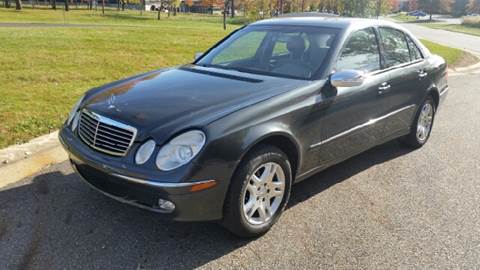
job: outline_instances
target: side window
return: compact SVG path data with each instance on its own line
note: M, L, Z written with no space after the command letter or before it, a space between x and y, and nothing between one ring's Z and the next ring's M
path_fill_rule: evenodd
M398 30L390 28L380 28L379 30L381 38L381 42L384 49L385 57L386 67L390 67L404 63L410 62L410 53L404 33Z
M407 36L408 48L409 46L411 60L413 61L416 60L421 59L423 58L420 50L417 46L411 39L411 38Z
M380 56L376 36L373 28L367 28L353 33L344 48L336 64L336 69L337 71L349 69L360 70L368 72L374 71L380 69Z

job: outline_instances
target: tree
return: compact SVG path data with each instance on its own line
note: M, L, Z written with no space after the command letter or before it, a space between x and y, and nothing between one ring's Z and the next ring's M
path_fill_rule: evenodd
M16 0L16 10L21 10L22 8L22 4L21 0Z
M470 4L469 2L468 7L469 12L475 13L479 13L480 11L480 0L470 0Z
M65 7L65 11L69 11L69 0L64 0Z
M467 0L455 0L453 5L452 8L452 15L457 16L462 16L466 14L467 7L469 3L469 1Z
M432 15L435 13L440 13L445 12L450 10L451 4L451 0L418 0L418 7L423 10L429 13L430 17L429 16L429 20L432 20Z
M52 9L56 10L56 0L52 0Z
M413 11L418 9L418 1L416 0L408 0L408 5L407 10L409 11Z

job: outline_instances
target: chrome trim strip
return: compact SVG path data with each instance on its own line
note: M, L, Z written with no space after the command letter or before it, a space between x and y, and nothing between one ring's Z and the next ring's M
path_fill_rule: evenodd
M439 95L441 96L448 92L449 88L450 87L446 87Z
M116 173L110 173L111 176L117 177L131 182L140 184L154 187L167 188L176 188L194 186L192 185L207 183L215 181L216 180L208 180L193 182L172 183L162 182L157 182L149 180L142 179L128 176Z
M122 123L114 120L107 117L102 116L96 113L84 109L80 112L84 113L98 121L97 128L98 129L99 124L102 123L113 126L123 129L127 130L133 133L132 137L127 147L123 153L113 152L103 148L98 147L94 145L96 140L96 133L94 139L94 144L89 143L88 140L84 139L82 134L80 134L80 128L79 131L79 136L82 140L85 143L92 148L100 152L103 152L111 155L118 156L126 156L128 152L133 144L136 138L137 132L138 132L136 128ZM80 114L79 123L82 119L82 114ZM88 121L87 119L83 121ZM117 131L120 133L122 131Z
M416 106L412 104L413 105L406 106L391 112L378 118L372 119L362 124L351 128L347 130L335 135L317 143L310 145L310 149L314 148L344 136L359 129L366 127L373 124L377 123L377 122L392 116L405 110L406 110Z

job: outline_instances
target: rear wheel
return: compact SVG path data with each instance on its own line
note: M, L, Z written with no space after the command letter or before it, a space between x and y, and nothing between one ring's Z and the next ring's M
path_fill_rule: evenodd
M409 134L402 138L402 142L408 146L415 148L418 148L424 145L428 141L432 129L435 116L436 108L433 98L429 95L422 104L419 111L417 112L416 117L412 124L411 130Z
M232 180L229 192L226 199L224 220L223 224L228 230L241 237L254 237L259 236L268 231L278 219L285 207L289 197L291 184L291 168L286 154L276 147L267 145L258 147L245 157L234 176Z

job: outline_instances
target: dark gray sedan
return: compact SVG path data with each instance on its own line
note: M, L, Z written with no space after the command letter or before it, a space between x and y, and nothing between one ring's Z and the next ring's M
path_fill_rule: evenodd
M237 30L196 59L194 63L178 67L157 70L108 84L88 91L75 106L60 133L60 139L69 154L73 167L92 187L117 200L157 212L166 217L181 221L218 220L238 236L249 237L262 235L278 220L287 203L292 185L326 168L372 147L397 138L410 147L422 147L429 138L437 109L448 92L446 63L441 57L431 54L415 37L395 24L377 20L307 17L296 17L260 21Z

